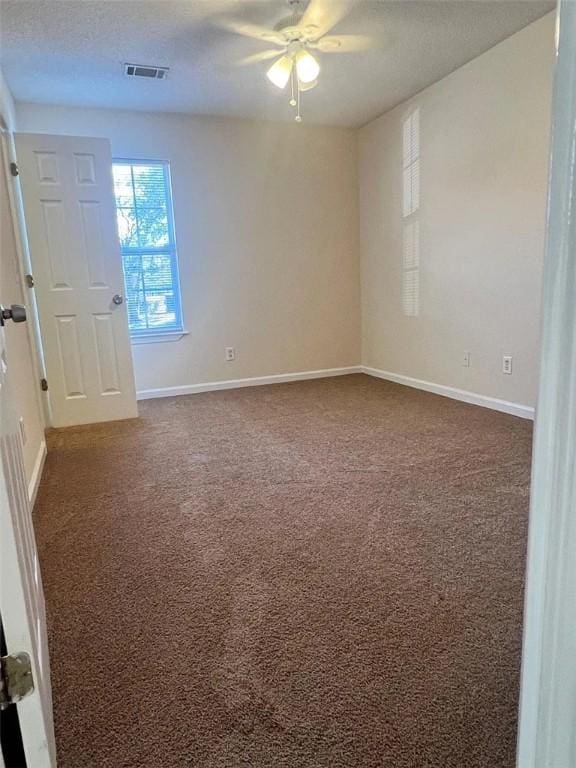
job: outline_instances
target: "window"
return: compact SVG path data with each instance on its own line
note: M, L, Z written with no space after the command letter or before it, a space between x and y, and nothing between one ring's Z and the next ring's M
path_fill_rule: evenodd
M177 259L174 235L169 167L168 162L154 161L116 160L113 164L113 175L117 214L117 224L123 263L130 334L135 338L182 330L182 321Z
M403 216L407 217L418 211L420 202L420 118L418 107L403 121Z
M419 228L419 221L415 221L404 225L403 236L403 244L402 299L403 311L406 316L418 317L419 311L420 299L419 295L420 287L419 265L420 261Z
M419 108L417 108L404 119L402 140L403 148L403 204L402 213L403 217L402 250L402 306L404 315L408 317L418 317L420 310L420 231L419 220L420 194L420 115Z

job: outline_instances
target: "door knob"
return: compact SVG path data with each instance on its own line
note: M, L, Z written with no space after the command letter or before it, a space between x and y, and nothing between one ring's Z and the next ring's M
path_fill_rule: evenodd
M123 302L123 298L121 295L117 294L113 296L112 301L115 305L121 305Z
M6 320L11 320L15 323L25 322L27 318L26 313L26 308L21 305L12 304L9 309L0 308L0 325L3 326Z

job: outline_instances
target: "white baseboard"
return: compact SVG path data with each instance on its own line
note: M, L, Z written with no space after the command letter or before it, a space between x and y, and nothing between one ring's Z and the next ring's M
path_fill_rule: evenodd
M290 382L346 375L360 372L372 376L461 401L528 419L534 419L534 408L527 406L463 390L361 365L347 367L309 371L203 383L141 390L137 392L138 400L187 395L205 392Z
M532 407L479 394L402 375L366 366L361 366L361 371L368 375L457 400L517 416L526 419L534 419L534 408Z
M358 365L346 367L320 370L273 375L258 377L228 380L196 384L140 390L137 394L137 400L186 395L205 392L282 383L339 376L362 372L362 367Z
M28 486L28 496L31 508L33 507L35 502L42 475L43 470L47 454L47 448L46 443L43 439L39 447L33 470Z

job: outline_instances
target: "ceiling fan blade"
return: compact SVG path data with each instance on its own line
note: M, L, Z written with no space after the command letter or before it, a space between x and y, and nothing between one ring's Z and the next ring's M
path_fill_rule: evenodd
M314 38L317 39L325 35L343 19L350 11L357 0L311 0L303 16L299 26L307 30L314 28Z
M360 51L364 51L374 46L374 41L369 37L365 35L337 35L333 36L326 36L317 41L311 46L324 53L350 53Z
M236 62L236 66L244 66L259 63L274 58L279 58L282 54L282 49L269 49L245 57Z
M265 27L237 20L222 17L213 21L215 25L225 30L242 36L265 41L284 46L285 42L279 34L275 30Z

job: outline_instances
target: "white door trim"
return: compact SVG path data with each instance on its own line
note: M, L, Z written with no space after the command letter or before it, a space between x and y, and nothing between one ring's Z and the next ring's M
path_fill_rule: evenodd
M517 766L521 768L573 768L576 764L576 177L576 3L572 0L561 0L557 20L557 48L553 113L551 165L546 257L544 272L542 343L540 386L535 429L527 570Z
M42 440L39 446L36 458L30 479L28 483L28 496L30 505L30 509L33 509L37 496L47 456L47 445L45 440Z
M32 352L32 365L36 383L35 393L39 411L44 427L50 426L51 422L49 400L41 391L40 386L41 379L46 378L45 366L37 305L34 290L29 287L26 281L26 274L33 274L27 238L21 192L17 176L8 175L11 162L17 163L16 153L13 133L4 127L0 127L2 149L7 177L6 181L18 264L18 271L27 310L27 320L26 324Z

